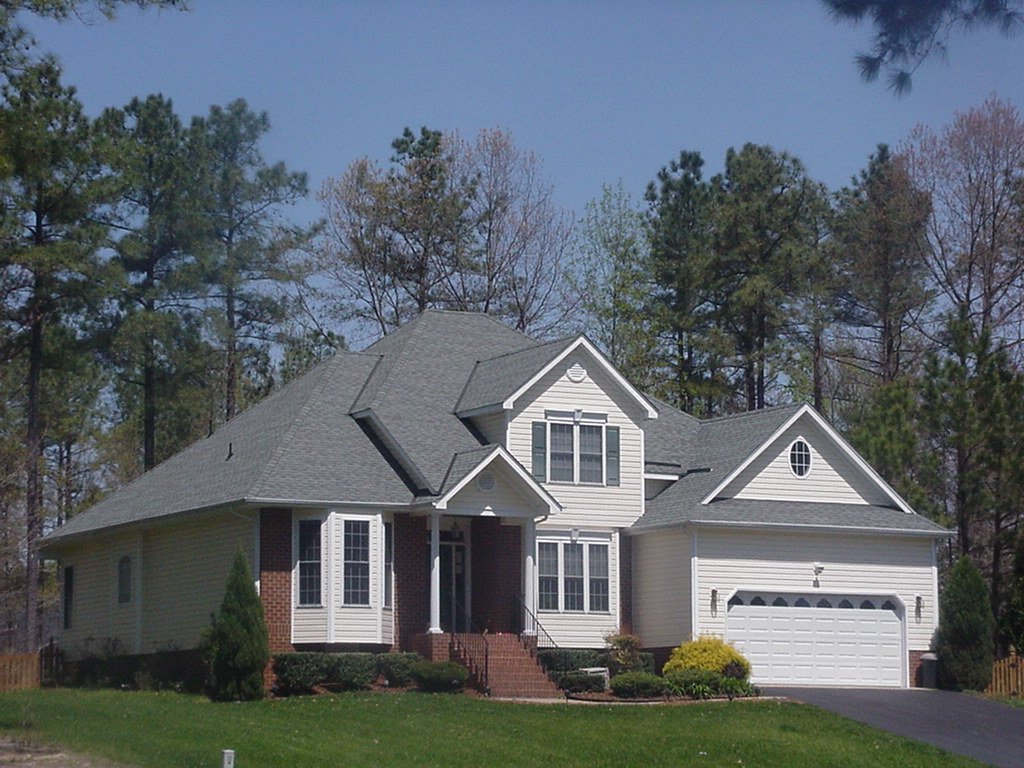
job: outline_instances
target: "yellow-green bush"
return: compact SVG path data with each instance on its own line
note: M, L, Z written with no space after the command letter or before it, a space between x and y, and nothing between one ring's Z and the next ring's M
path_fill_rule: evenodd
M720 638L712 636L701 636L695 640L683 644L675 648L663 668L663 675L678 670L702 670L716 673L725 676L746 680L750 673L750 663L740 652Z

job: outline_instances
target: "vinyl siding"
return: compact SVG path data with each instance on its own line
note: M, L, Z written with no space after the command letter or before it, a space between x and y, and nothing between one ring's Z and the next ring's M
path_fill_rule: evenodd
M62 630L60 637L62 646L73 659L85 653L97 653L102 651L104 643L109 637L110 604L111 600L110 545L105 541L95 541L80 546L60 560L61 576L65 567L74 567L74 588L70 628Z
M323 572L323 607L294 607L292 619L292 642L298 644L345 643L379 644L393 642L392 612L383 610L383 523L381 515L342 509L324 513L296 516L297 521L303 517L320 517L324 519ZM347 519L369 521L370 543L370 605L343 605L344 543L344 523ZM297 595L298 566L293 552L293 595ZM387 622L387 633L383 628Z
M251 563L256 531L256 518L253 512L235 514L225 513L208 515L169 527L154 528L143 533L142 580L142 652L197 647L203 631L222 602L226 583L236 552L240 547Z
M522 480L514 479L504 467L494 462L463 487L448 503L446 513L456 514L494 516L503 516L507 515L520 516L532 509L535 515L546 514L547 506L542 504L535 498L528 500L515 489L515 484L522 484ZM481 490L478 483L479 478L486 473L490 473L495 479L494 487L489 490Z
M767 447L765 451L730 483L720 496L750 499L892 505L891 499L845 455L844 451L808 416L803 416ZM805 439L811 450L811 469L805 477L798 477L791 471L789 457L790 445L798 438Z
M509 450L529 471L532 463L532 422L545 420L545 410L569 411L580 410L587 412L607 414L609 426L618 426L620 430L620 486L577 485L547 482L544 487L564 506L557 516L559 526L628 527L642 515L644 486L643 478L641 413L639 408L585 351L577 351L566 358L521 396L512 413L509 431ZM587 370L587 377L576 384L567 378L566 371L577 363Z
M675 528L632 537L633 565L633 613L635 631L645 646L653 648L675 646L691 637L691 541L687 530Z
M618 632L620 599L619 594L620 573L619 568L619 533L613 532L589 531L581 531L579 543L609 544L609 613L537 611L538 622L560 648L602 648L606 646L605 637ZM569 541L569 532L552 524L538 524L536 537L538 541Z
M738 532L700 529L697 536L698 610L697 633L722 635L725 628L726 603L731 593L737 589L808 593L897 595L907 607L908 650L927 650L937 622L937 596L934 590L932 541L919 539L798 533ZM718 590L719 600L716 616L711 614L710 595L713 588ZM924 598L921 617L914 616L915 597L918 593ZM813 565L817 561L825 567L814 587Z

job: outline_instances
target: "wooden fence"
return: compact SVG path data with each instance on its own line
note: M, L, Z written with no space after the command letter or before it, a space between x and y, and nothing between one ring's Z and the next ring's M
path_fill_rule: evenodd
M0 655L0 691L7 691L20 690L40 687L40 654L35 653Z
M1024 658L1014 654L1006 658L996 661L994 665L992 682L986 690L987 695L1018 696L1024 695Z

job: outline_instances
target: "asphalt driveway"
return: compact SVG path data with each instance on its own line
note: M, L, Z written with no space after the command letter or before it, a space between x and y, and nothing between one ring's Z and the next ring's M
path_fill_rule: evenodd
M1002 768L1024 768L1024 709L966 694L926 689L806 688L771 686L762 689L766 695L783 696L822 708L861 722Z

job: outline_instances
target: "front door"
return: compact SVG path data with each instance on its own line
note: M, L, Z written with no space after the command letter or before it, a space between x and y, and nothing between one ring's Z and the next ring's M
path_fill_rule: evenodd
M440 560L441 582L440 588L441 606L441 627L446 632L469 632L469 624L467 612L467 580L466 545L460 542L440 542Z

